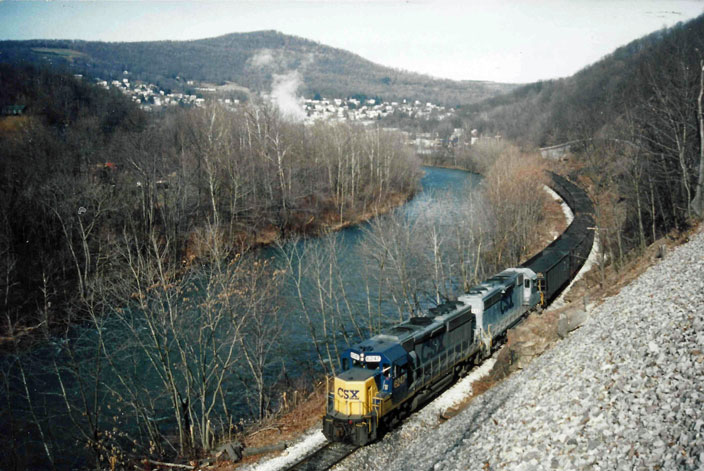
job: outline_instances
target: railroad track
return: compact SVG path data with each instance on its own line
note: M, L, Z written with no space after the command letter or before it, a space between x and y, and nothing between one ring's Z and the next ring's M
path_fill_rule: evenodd
M322 471L327 470L358 449L359 446L346 443L336 442L329 442L316 452L300 461L287 469L287 471Z

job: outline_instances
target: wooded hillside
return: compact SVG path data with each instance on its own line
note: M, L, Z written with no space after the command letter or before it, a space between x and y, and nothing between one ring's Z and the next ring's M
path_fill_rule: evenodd
M543 81L522 86L509 93L465 108L465 117L470 124L484 133L499 133L504 137L521 140L542 147L577 139L596 137L609 133L615 122L628 114L642 114L654 110L655 104L666 93L673 97L681 91L698 87L699 75L699 61L704 51L704 15L689 22L655 32L619 48L596 63L567 78ZM688 106L697 106L690 98Z
M302 86L299 92L308 97L318 94L328 97L345 97L358 94L382 97L387 100L416 99L451 105L473 103L513 89L516 85L477 81L461 81L444 80L378 65L350 52L326 46L316 42L274 31L261 31L249 33L236 33L213 38L190 41L166 41L119 43L61 40L0 41L0 60L8 62L21 62L65 64L71 71L105 79L120 78L126 69L132 77L157 84L166 89L186 88L188 80L219 84L233 82L254 92L270 91L274 75L297 71L302 75Z
M691 21L653 33L618 49L606 57L569 78L526 85L506 95L464 109L465 126L484 135L499 135L528 147L541 147L570 142L570 162L575 178L583 178L583 184L591 186L591 196L596 201L597 221L603 246L603 261L622 262L634 248L637 252L672 229L682 230L704 214L704 120L701 115L704 91L704 15ZM467 152L459 149L452 158L461 161ZM481 153L481 149L472 149L468 155Z

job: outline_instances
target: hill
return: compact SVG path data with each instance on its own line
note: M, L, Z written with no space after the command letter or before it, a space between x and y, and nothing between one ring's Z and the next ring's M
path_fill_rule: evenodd
M352 53L302 38L283 34L275 31L261 31L248 33L236 33L202 40L113 43L87 41L57 40L0 41L0 62L17 62L47 63L69 67L73 72L107 79L122 78L125 70L129 71L131 77L155 83L166 89L182 89L188 86L188 81L243 87L254 92L269 91L276 76L298 71L302 83L298 93L311 97L317 94L329 97L343 97L357 95L380 96L387 100L416 99L449 105L473 103L514 89L516 85L479 81L456 81L440 79L381 66Z
M704 215L704 16L658 31L619 48L601 60L568 78L523 86L506 95L464 108L461 112L466 127L478 130L480 135L499 135L522 143L527 148L544 147L569 142L571 154L550 156L573 161L574 177L584 180L595 203L599 236L605 258L618 266L666 233L684 230ZM468 153L482 154L481 146L475 146Z
M465 109L465 118L471 126L483 132L499 133L506 137L539 146L546 146L573 140L603 136L612 131L616 121L627 115L644 115L654 102L668 101L665 95L677 95L689 102L688 107L696 106L696 95L699 84L699 60L704 47L704 15L693 20L655 32L621 47L594 64L567 78L538 82L519 87L506 95L495 97Z

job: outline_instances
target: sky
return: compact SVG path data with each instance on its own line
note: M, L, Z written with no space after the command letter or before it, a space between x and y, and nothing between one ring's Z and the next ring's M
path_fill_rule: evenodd
M510 83L523 83L568 76L633 40L654 31L704 14L704 0L397 0L355 0L165 1L26 1L0 0L0 39L76 39L109 41L190 40L232 33L272 29L350 51L381 65L457 80L485 80Z

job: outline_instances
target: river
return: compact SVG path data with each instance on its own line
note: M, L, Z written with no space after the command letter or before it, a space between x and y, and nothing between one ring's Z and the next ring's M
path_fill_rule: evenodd
M328 317L335 317L329 311L334 311L342 319L361 318L368 328L357 331L347 322L333 324L337 331L330 333L341 347L346 343L359 339L360 334L365 337L370 331L369 324L379 327L379 320L369 321L370 310L375 317L380 310L383 318L381 324L393 323L398 320L393 314L401 303L393 303L394 293L390 293L393 275L386 274L380 302L382 306L369 306L369 291L374 291L374 297L378 298L379 267L370 266L370 249L379 252L382 234L388 237L384 242L398 249L398 254L409 260L408 269L414 263L423 263L418 258L420 250L414 249L411 244L422 244L423 232L430 223L441 227L453 224L452 218L463 199L479 181L480 176L460 170L424 166L425 173L421 180L422 189L412 200L392 212L368 222L336 232L324 237L299 241L294 248L291 243L284 247L285 255L278 249L267 249L264 256L273 258L282 269L290 268L294 279L300 266L308 275L301 284L303 293L314 324L319 327L323 310L328 312ZM303 309L294 289L293 283L289 278L283 289L287 315L292 328L282 356L291 353L289 367L295 367L294 375L306 374L305 369L316 359L311 349L311 333L303 314ZM283 260L287 256L294 258L294 266L285 267ZM315 281L319 275L328 289L321 290ZM404 237L399 240L400 233L409 233L415 241ZM370 286L371 278L375 279L374 286Z
M270 246L257 255L284 274L276 294L261 306L272 311L256 329L245 332L259 337L248 342L262 376L267 409L278 407L281 391L302 384L323 372L321 361L331 370L340 349L416 310L432 305L439 292L456 292L456 286L442 286L429 282L438 269L446 271L444 279L453 279L454 237L462 211L458 211L480 177L460 170L426 167L421 190L409 203L375 220L318 238L312 238L286 244L282 250ZM83 445L98 428L104 455L111 455L110 447L120 448L134 441L137 455L148 453L149 430L174 439L173 400L164 384L165 369L160 366L159 350L143 347L149 332L148 316L133 315L128 320L104 319L98 325L76 328L67 339L57 340L20 355L7 355L0 359L1 397L0 448L9 451L0 458L0 469L48 466L47 455L51 455L57 467L67 469L86 465L89 452ZM225 406L233 419L248 417L257 410L257 389L247 362L221 363L217 355L200 346L186 349L188 356L182 369L174 368L179 400L189 396L193 426L221 431L233 424L198 423L198 417L215 419ZM185 388L180 385L202 365L216 365L226 373L218 393L211 376L203 375L203 397L215 405L211 416L204 415L205 402L196 406L198 381ZM217 348L230 342L234 324L212 330L211 343ZM184 310L182 329L196 329L204 321L197 307ZM168 338L168 361L179 362L177 348L187 337ZM441 258L427 246L430 242L444 253ZM101 339L106 344L106 355L98 354Z

